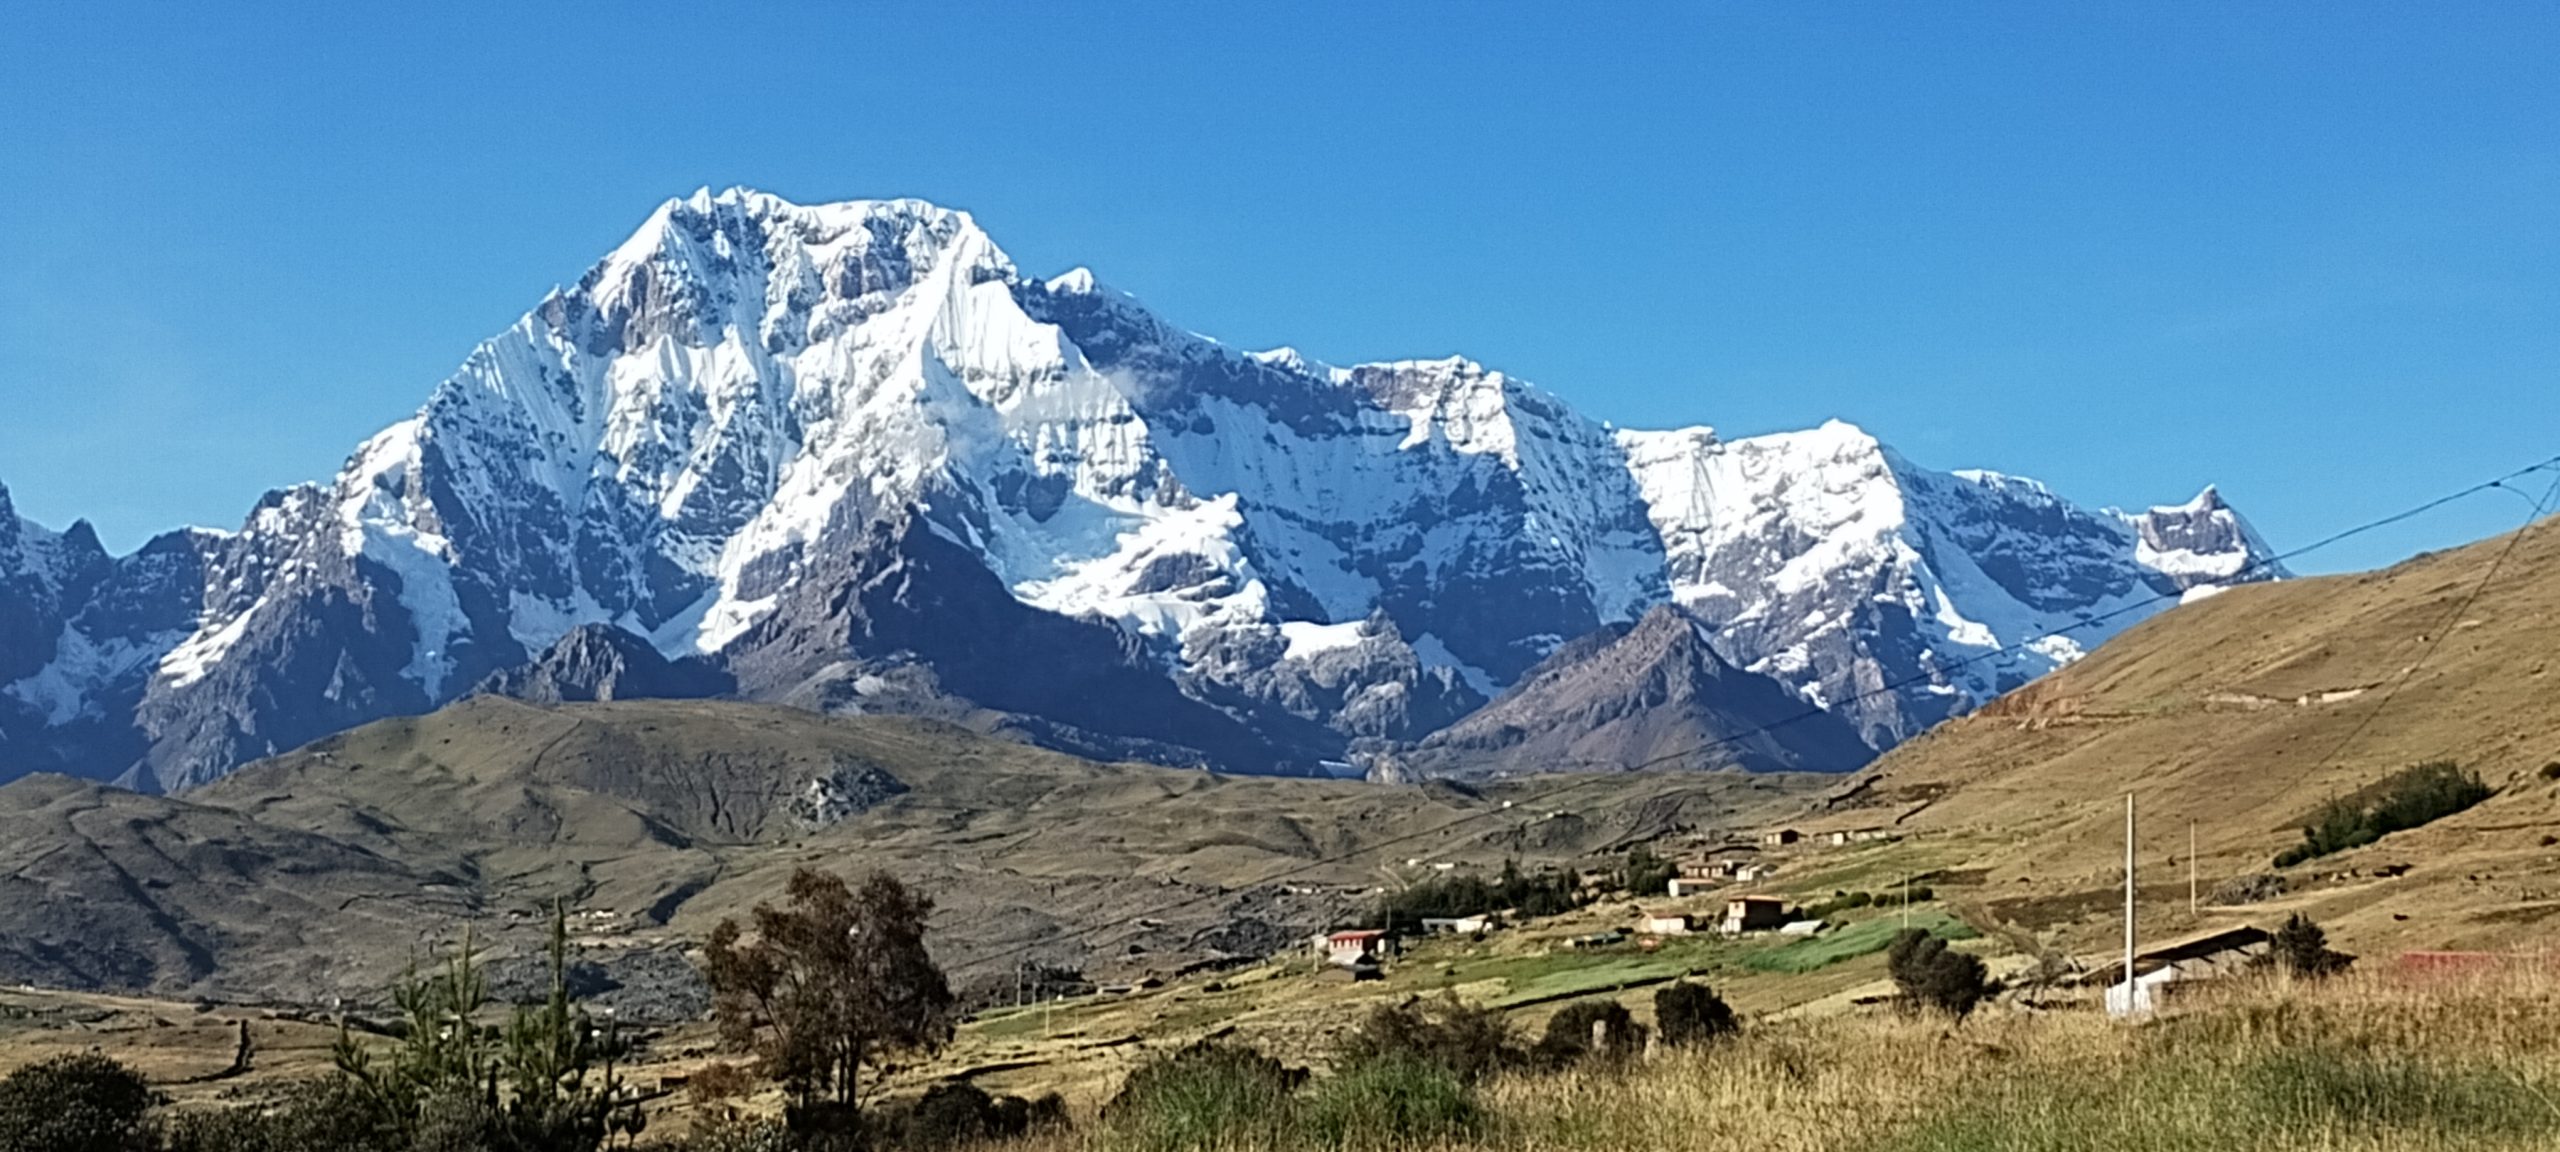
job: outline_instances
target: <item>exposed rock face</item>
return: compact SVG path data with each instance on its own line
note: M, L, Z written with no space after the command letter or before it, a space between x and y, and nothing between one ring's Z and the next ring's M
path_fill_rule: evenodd
M749 697L853 699L829 678L911 667L934 686L909 704L1006 712L1018 733L1080 751L1260 770L1303 770L1378 743L1415 741L1503 691L1563 643L1676 601L1713 625L1717 651L1842 714L1879 747L2063 661L2139 613L2051 642L2045 633L2188 583L2258 578L2263 549L2219 498L2136 516L2082 512L2025 480L1922 471L1847 426L1725 444L1708 431L1616 432L1527 383L1457 358L1331 369L1285 350L1247 355L1175 328L1080 271L1044 281L1021 274L968 215L910 200L803 206L739 189L667 202L606 259L476 350L417 413L361 445L333 481L268 494L237 533L179 532L113 559L79 526L57 535L0 513L0 777L44 767L175 790L369 718L425 710L549 655L576 628L610 624L678 663L697 656L729 669ZM593 691L600 668L561 668L530 691Z
M908 790L905 784L876 765L844 760L832 772L811 776L792 806L792 814L801 828L808 830L828 828L860 814Z
M735 691L734 678L698 656L670 662L644 639L610 624L589 624L572 629L533 662L483 679L477 691L543 704L640 699L687 699L719 696Z
M1653 607L1634 627L1600 632L1533 669L1518 686L1490 705L1427 739L1405 759L1408 767L1435 774L1614 769L1643 766L1730 767L1758 771L1848 771L1864 765L1874 754L1839 716L1814 707L1767 677L1738 670L1717 655L1705 626L1677 606Z

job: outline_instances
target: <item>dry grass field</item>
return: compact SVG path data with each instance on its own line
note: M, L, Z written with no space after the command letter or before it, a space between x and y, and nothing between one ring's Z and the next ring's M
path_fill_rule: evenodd
M2128 631L2081 662L1899 748L1878 763L1854 801L1806 817L1807 828L1886 825L1911 836L1899 844L1828 854L1829 867L1892 875L1902 870L1959 869L1940 892L1963 897L1974 920L2086 950L2112 937L2121 894L2123 794L2138 798L2143 930L2152 937L2239 919L2266 921L2299 910L2321 919L2349 950L2382 956L2413 949L2498 950L2548 948L2560 934L2560 839L2560 653L2560 529L2531 531L2484 587L2509 537L2412 560L2381 572L2244 587L2178 608ZM2361 848L2287 869L2288 894L2269 903L2188 915L2189 826L2193 826L2203 893L2232 878L2266 871L2313 809L2414 763L2452 759L2499 790L2479 807Z
M1633 1065L1500 1077L1481 1089L1481 1111L1459 1132L1406 1140L1383 1133L1328 1142L1298 1130L1244 1132L1210 1147L1281 1152L1312 1148L1665 1150L1748 1148L1782 1152L2520 1152L2560 1146L2560 986L2547 976L2517 975L2416 983L2372 973L2315 984L2268 976L2188 998L2156 1020L2119 1025L2092 1011L1988 1010L1961 1024L1881 1010L1753 1025L1740 1039L1697 1050L1656 1053ZM1147 1125L1089 1119L1080 1130L1003 1147L1060 1152L1164 1147Z

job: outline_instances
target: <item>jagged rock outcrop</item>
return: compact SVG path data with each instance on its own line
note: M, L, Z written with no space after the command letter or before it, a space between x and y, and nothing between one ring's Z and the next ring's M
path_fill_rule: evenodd
M1769 678L1735 668L1716 653L1706 626L1676 605L1659 605L1632 626L1599 632L1534 668L1519 685L1483 709L1426 739L1403 760L1404 771L1434 774L1600 770L1646 767L1738 768L1756 771L1850 771L1867 763L1874 754L1843 719L1808 703Z
M606 701L621 699L686 699L721 696L735 691L735 678L698 656L670 662L644 639L611 624L590 624L574 628L531 663L488 676L475 690L541 704Z

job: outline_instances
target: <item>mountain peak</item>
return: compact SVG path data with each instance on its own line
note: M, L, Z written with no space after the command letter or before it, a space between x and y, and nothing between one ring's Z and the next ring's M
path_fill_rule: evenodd
M1357 739L1417 739L1487 698L1607 649L1703 717L1730 683L1757 684L1753 715L1828 701L1879 747L2078 654L2052 633L2153 591L2166 572L2246 573L2246 528L2221 505L2101 517L2025 488L1925 471L1850 423L1726 442L1705 426L1652 433L1612 429L1534 385L1459 355L1330 369L1287 350L1242 353L1170 324L1081 268L1041 283L1023 277L967 213L915 199L800 204L753 188L703 189L668 201L590 271L474 350L416 414L359 447L333 481L272 494L233 536L193 534L118 561L64 565L23 603L34 643L0 642L0 693L66 716L97 701L124 701L94 767L109 777L141 757L173 787L359 721L437 706L511 669L532 693L620 692L658 669L637 647L724 664L751 698L784 699L813 677L860 687L910 665L940 693L1017 715L1055 744L1107 735L1116 754L1271 764L1340 759ZM37 721L0 699L0 741L27 738ZM21 554L84 553L30 527ZM1591 700L1647 701L1586 677ZM1861 685L1917 684L1880 705ZM2040 643L2018 660L1971 659Z

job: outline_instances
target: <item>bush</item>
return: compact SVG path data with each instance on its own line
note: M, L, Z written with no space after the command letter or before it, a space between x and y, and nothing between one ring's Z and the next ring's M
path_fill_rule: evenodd
M1947 941L1923 929L1908 929L1897 934L1888 949L1888 971L1907 1004L1946 1012L1961 1021L1991 992L1986 969L1981 958L1949 948Z
M137 1072L105 1056L91 1053L56 1057L18 1070L0 1080L0 1152L119 1152L135 1143L155 1094Z
M169 1152L393 1152L407 1152L409 1145L369 1107L367 1099L346 1081L332 1079L300 1086L274 1106L184 1111L171 1116L163 1125L163 1145Z
M2288 885L2282 876L2274 873L2259 873L2233 878L2217 886L2208 898L2211 903L2219 905L2242 905L2264 902L2284 895Z
M1673 1047L1686 1047L1705 1043L1736 1034L1741 1026L1732 1009L1708 985L1691 983L1684 980L1670 985L1657 992L1654 1000L1656 1025L1663 1043Z
M1450 994L1429 1002L1414 999L1375 1009L1337 1051L1336 1067L1350 1069L1381 1062L1415 1061L1444 1070L1464 1084L1474 1084L1490 1074L1525 1062L1525 1055L1499 1009L1469 1007Z
M1065 1122L1063 1099L1052 1093L1033 1101L1016 1096L994 1096L971 1084L958 1082L935 1085L916 1100L891 1103L875 1110L864 1130L878 1146L911 1150L928 1150L1020 1136L1036 1128L1054 1127Z
M766 1118L747 1118L730 1115L699 1124L687 1138L670 1144L647 1146L665 1152L799 1152L787 1128L777 1120Z
M1612 1000L1583 1000L1568 1006L1550 1018L1545 1032L1534 1051L1540 1062L1558 1068L1595 1058L1614 1061L1640 1055L1645 1047L1646 1030L1635 1022L1626 1008ZM1603 1037L1601 1044L1593 1044L1595 1031Z
M2291 915L2273 936L2270 953L2275 962L2294 975L2302 977L2319 978L2343 971L2353 962L2353 956L2327 948L2325 930L2303 914L2298 912Z
M2364 793L2327 802L2303 826L2304 841L2276 856L2274 863L2279 868L2371 843L2390 833L2414 828L2478 804L2494 793L2478 776L2447 760L2422 763L2389 777Z
M1306 1078L1304 1069L1292 1069L1248 1047L1204 1041L1137 1068L1103 1110L1103 1125L1115 1145L1143 1149L1182 1150L1279 1144L1294 1120L1293 1093Z
M1934 890L1927 886L1912 886L1906 891L1900 888L1881 893L1865 891L1851 892L1836 890L1833 897L1798 909L1795 919L1825 919L1837 913L1871 907L1898 907L1906 904L1922 904L1934 899Z
M1301 1103L1299 1127L1306 1143L1335 1147L1378 1144L1393 1147L1428 1145L1464 1136L1476 1127L1481 1113L1470 1084L1444 1065L1407 1054L1366 1061L1316 1083Z

